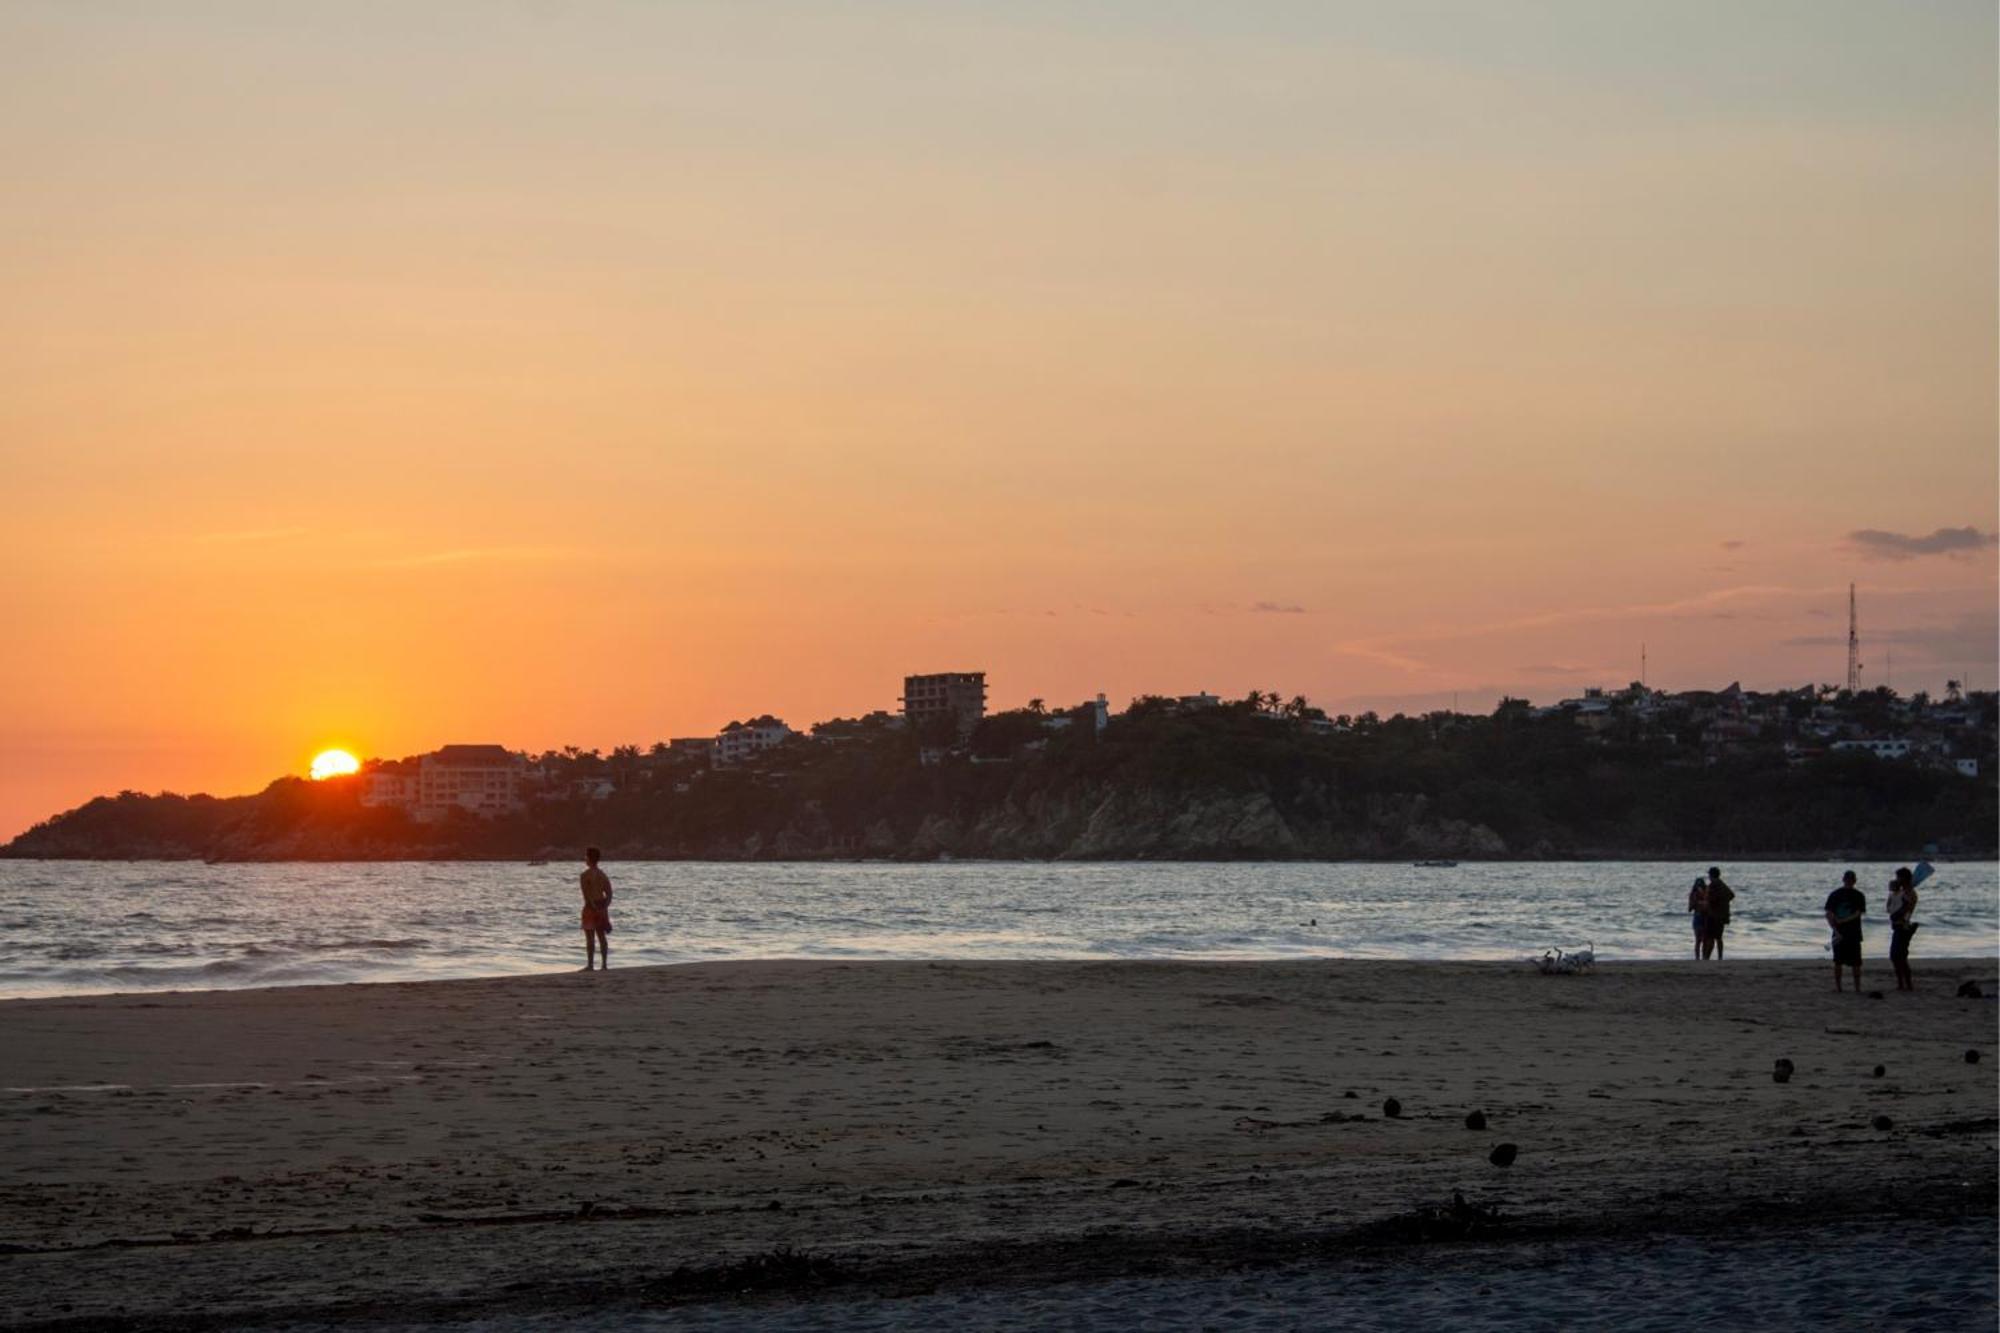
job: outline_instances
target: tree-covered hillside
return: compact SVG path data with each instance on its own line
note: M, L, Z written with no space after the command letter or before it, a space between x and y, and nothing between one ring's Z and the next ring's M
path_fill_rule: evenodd
M1325 858L1643 856L1802 856L1845 851L1905 857L1933 844L1944 854L1992 856L2000 842L1993 776L1840 752L1800 762L1774 747L1713 753L1668 731L1591 730L1510 702L1491 715L1346 720L1336 729L1263 697L1199 710L1143 699L1099 733L1083 717L1052 731L1047 715L1027 710L987 718L962 750L923 764L918 738L893 729L840 744L796 738L743 767L713 770L621 749L609 762L572 754L574 764L603 763L616 778L584 797L566 780L533 790L522 811L486 821L461 811L424 823L399 809L362 806L362 778L277 781L256 796L229 798L124 795L99 799L29 830L5 850L14 857L197 857L219 859L509 858L567 854L587 841L625 858Z

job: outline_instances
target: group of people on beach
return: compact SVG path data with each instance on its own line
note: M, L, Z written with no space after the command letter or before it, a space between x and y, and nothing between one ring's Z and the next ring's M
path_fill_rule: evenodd
M1832 947L1836 991L1843 989L1842 967L1850 968L1856 993L1861 992L1863 921L1867 906L1866 895L1859 889L1855 872L1845 871L1841 885L1828 896L1824 906L1826 920L1833 932ZM1910 942L1919 924L1912 919L1919 899L1918 884L1925 875L1908 867L1897 868L1888 886L1886 909L1891 929L1890 960L1900 992L1915 990L1909 959ZM1927 864L1919 871L1928 872Z
M1857 875L1850 870L1824 903L1824 916L1833 933L1832 948L1836 991L1844 989L1842 967L1850 968L1856 992L1861 988L1861 948L1867 899L1857 886ZM1710 866L1705 877L1695 879L1687 897L1694 937L1694 954L1697 960L1722 959L1735 891L1725 882L1719 867ZM608 969L612 882L600 866L601 851L594 846L585 849L586 867L579 878L583 901L581 923L586 942L586 971ZM1902 866L1890 881L1886 909L1892 930L1890 956L1900 990L1915 990L1909 962L1909 945L1918 925L1912 918L1919 899L1917 886L1924 875Z
M1830 929L1836 991L1845 990L1842 968L1849 968L1856 993L1861 989L1863 922L1868 904L1854 871L1844 872L1841 885L1830 893L1822 909ZM1705 878L1695 879L1686 900L1694 937L1694 957L1699 960L1724 957L1724 938L1736 895L1723 879L1719 868L1711 866ZM1919 926L1912 918L1919 899L1918 885L1931 869L1925 863L1917 872L1908 867L1897 868L1889 884L1886 909L1891 929L1890 959L1900 991L1915 990L1909 959L1910 940Z

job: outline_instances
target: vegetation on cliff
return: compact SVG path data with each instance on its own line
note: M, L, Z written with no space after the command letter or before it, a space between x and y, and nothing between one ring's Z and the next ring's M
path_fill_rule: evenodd
M27 831L5 850L12 857L275 859L512 858L564 853L591 841L624 858L1321 858L1804 855L1841 851L1905 857L1932 843L1946 854L1993 855L2000 841L1993 779L1845 752L1792 763L1778 749L1712 756L1667 734L1594 733L1510 702L1488 717L1361 718L1330 732L1265 697L1196 711L1142 699L1099 734L1083 722L1053 731L1038 711L989 717L964 751L924 765L916 738L896 731L839 744L796 739L743 768L707 770L621 749L608 759L571 753L572 766L605 765L620 778L608 796L553 782L517 813L487 820L460 811L432 823L361 802L363 778L281 779L256 795L224 799L126 793L96 800Z

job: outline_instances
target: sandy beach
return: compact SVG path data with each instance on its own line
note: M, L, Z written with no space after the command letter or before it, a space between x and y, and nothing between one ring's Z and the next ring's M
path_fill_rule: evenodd
M1409 1274L1489 1304L1561 1300L1561 1275L1601 1275L1600 1326L1657 1327L1659 1301L1617 1298L1692 1265L1688 1245L1756 1254L1744 1275L1768 1320L1787 1318L1768 1302L1871 1271L1850 1298L1885 1318L1991 1328L1996 1175L1995 1004L1952 995L1963 978L1994 991L1993 961L1925 961L1917 994L1835 995L1824 964L1608 964L1589 976L1545 978L1520 963L730 963L509 979L18 1001L0 1007L0 1321L18 1328L507 1326L530 1316L569 1327L1008 1326L1118 1326L1149 1298L1185 1315L1217 1283L1263 1283L1269 1304L1223 1303L1206 1326L1313 1327L1312 1309L1385 1281L1407 1303ZM1553 1280L1507 1285L1523 1261ZM1518 1146L1511 1167L1488 1162L1500 1143ZM1924 1261L1899 1270L1897 1245Z

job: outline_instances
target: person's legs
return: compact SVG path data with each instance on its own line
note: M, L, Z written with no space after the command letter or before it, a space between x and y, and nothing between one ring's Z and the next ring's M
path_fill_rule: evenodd
M583 931L586 942L586 966L584 970L589 971L594 969L596 958L595 952L596 938L593 932L587 928Z
M599 930L596 934L596 938L600 961L600 970L608 970L609 962L609 949L608 932Z
M1712 936L1716 958L1719 962L1724 956L1724 931L1717 929Z
M1857 993L1860 987L1860 972L1861 962L1859 942L1836 937L1833 946L1833 958L1836 976L1836 990L1841 989L1840 969L1844 966L1851 970Z

